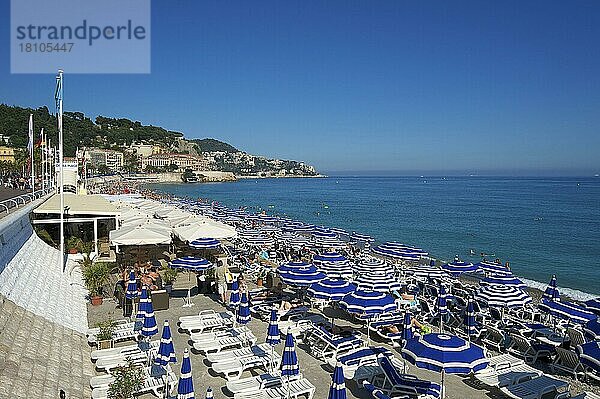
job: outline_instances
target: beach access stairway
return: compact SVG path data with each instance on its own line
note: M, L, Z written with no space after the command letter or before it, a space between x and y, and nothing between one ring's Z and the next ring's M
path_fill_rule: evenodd
M0 221L0 294L22 307L36 315L73 330L84 333L88 328L86 301L87 291L84 286L79 266L76 262L68 261L64 273L59 263L61 253L56 249L48 245L35 234L28 219L28 212L21 216L19 212L8 216Z
M90 348L84 335L45 318L38 316L0 295L0 398L20 398L53 399L58 398L60 390L64 390L68 399L88 399L91 395L89 380L94 375L93 366L90 360Z

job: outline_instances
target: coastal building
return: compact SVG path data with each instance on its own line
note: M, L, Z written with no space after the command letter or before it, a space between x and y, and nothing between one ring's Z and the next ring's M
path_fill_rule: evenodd
M77 158L64 157L63 162L64 177L63 181L64 191L66 193L77 193L77 189L79 180L78 171L78 166L79 164ZM56 171L57 181L60 182L60 168L58 162L56 166Z
M206 169L206 163L202 157L186 154L164 153L147 156L141 159L141 164L142 170L146 170L150 166L160 169L168 168L169 166L173 165L177 166L177 170L182 171L186 169L190 169L193 171L197 171Z
M123 169L124 161L124 156L122 152L113 150L91 148L93 149L85 149L78 154L79 159L84 158L89 167L96 170L105 168L109 172L118 172Z
M13 162L15 161L15 156L14 149L10 147L4 146L0 146L0 161Z
M152 155L164 153L166 151L162 147L157 145L151 144L134 143L128 148L131 152L139 157L148 157Z

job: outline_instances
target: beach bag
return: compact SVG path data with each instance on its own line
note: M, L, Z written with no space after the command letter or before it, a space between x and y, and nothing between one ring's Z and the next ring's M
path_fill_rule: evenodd
M225 272L225 277L226 283L230 284L233 283L234 279L232 273L228 271Z

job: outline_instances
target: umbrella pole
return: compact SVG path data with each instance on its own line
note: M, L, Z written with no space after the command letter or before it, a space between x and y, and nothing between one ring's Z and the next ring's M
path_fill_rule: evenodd
M445 381L445 371L442 367L441 376L441 399L444 399L445 397L445 384L444 379Z

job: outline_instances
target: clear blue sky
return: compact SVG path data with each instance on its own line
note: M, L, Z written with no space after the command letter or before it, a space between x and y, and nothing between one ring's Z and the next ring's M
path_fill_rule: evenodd
M184 132L187 137L215 137L249 152L273 157L306 160L324 171L393 171L401 173L425 173L433 171L463 171L468 173L589 174L600 173L600 1L432 1L428 2L388 1L152 1L152 73L148 75L65 75L65 108L92 115L122 116ZM26 106L53 105L53 75L9 75L9 1L0 0L0 102Z

